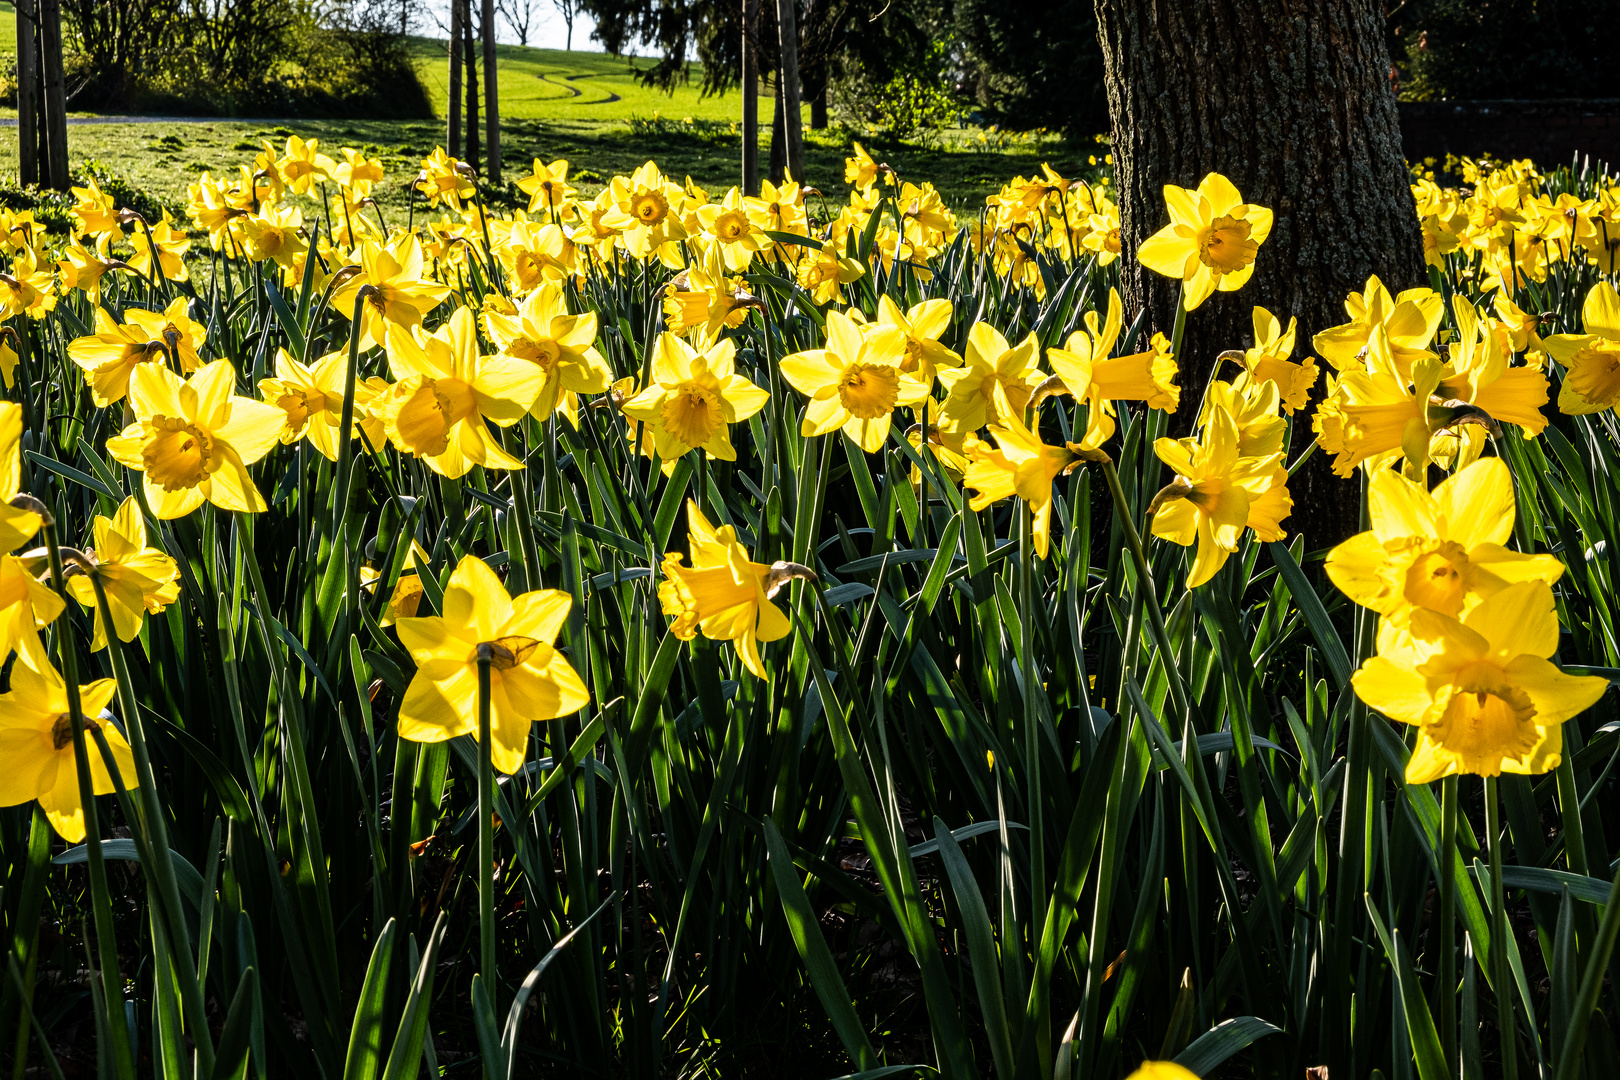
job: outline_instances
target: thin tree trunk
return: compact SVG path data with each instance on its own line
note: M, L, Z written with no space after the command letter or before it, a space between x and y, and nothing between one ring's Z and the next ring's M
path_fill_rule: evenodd
M44 183L60 192L69 189L69 176L64 75L63 68L60 2L56 0L40 0L39 6L45 128L48 157L41 172Z
M565 43L565 51L571 51L572 47L571 43L574 20L573 8L570 8L564 12L564 18L566 30Z
M486 121L486 150L488 162L487 181L498 189L502 186L499 116L498 68L496 54L496 30L494 0L483 0L483 49L485 96L484 108Z
M464 6L462 25L465 82L466 126L466 160L475 173L481 172L480 156L478 66L472 15L471 0L459 0Z
M38 143L39 139L38 72L39 53L35 31L34 6L36 0L16 0L15 8L16 28L19 132L19 180L24 185L39 183Z
M1097 0L1123 246L1127 254L1168 221L1162 185L1193 187L1211 170L1229 176L1246 200L1273 209L1276 225L1258 253L1253 279L1239 292L1217 293L1189 316L1180 360L1182 395L1177 431L1190 429L1219 352L1252 344L1252 308L1262 305L1284 322L1298 317L1296 360L1310 353L1314 333L1347 320L1343 300L1374 272L1395 292L1424 281L1421 237L1404 162L1381 11L1377 0ZM1304 532L1308 551L1342 538L1359 527L1356 486L1334 477L1319 453L1294 477L1291 531ZM1180 283L1155 274L1128 257L1121 262L1122 291L1129 310L1147 308L1149 329L1170 333ZM1302 451L1312 436L1309 414L1296 415L1294 453ZM1312 397L1322 397L1324 376Z
M786 165L796 181L804 182L802 138L801 91L797 59L798 39L796 19L796 0L778 0L778 21L781 45L781 64L779 74L781 89L781 106L785 119L784 129L786 140Z
M769 178L773 183L783 182L783 172L787 161L785 146L783 97L779 71L775 87L772 133L767 170Z
M758 63L756 52L756 29L758 20L759 0L742 0L741 87L742 98L741 137L741 187L744 195L755 195L758 189L758 108L759 86Z
M815 94L811 100L811 120L810 125L813 130L825 130L828 126L828 90L825 77L823 77Z
M461 30L462 0L451 0L448 49L449 55L449 70L446 147L448 153L453 157L462 157L461 133L462 37Z

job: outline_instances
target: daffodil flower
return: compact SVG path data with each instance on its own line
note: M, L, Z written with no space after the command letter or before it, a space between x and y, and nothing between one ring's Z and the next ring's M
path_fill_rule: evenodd
M1122 327L1122 306L1117 290L1111 288L1106 318L1100 325L1096 310L1085 312L1085 330L1072 332L1062 349L1048 349L1047 357L1059 382L1046 388L1048 393L1068 392L1088 405L1087 429L1079 444L1090 450L1100 448L1116 431L1115 401L1142 400L1150 407L1173 413L1179 406L1180 388L1174 382L1179 370L1166 339L1155 333L1147 351L1119 357L1109 357Z
M500 346L503 354L535 366L543 382L528 412L541 420L561 411L571 424L578 428L578 395L604 393L612 381L612 371L595 345L598 332L598 316L594 311L574 316L568 313L562 288L553 284L539 287L524 298L513 316L489 311L483 317L490 337Z
M137 273L149 278L160 276L172 281L185 282L189 280L189 271L183 258L192 245L183 231L175 228L169 213L165 210L161 221L148 229L138 223L127 238L135 250L127 262ZM154 271L154 248L156 267Z
M829 240L813 253L808 254L801 258L795 270L795 277L800 287L810 294L816 304L825 305L839 301L842 296L842 286L860 279L866 272L866 268L858 261L840 254L840 248L835 241Z
M1369 343L1365 370L1348 371L1330 385L1328 396L1318 407L1312 422L1322 449L1335 455L1332 467L1337 476L1347 476L1363 461L1377 462L1404 455L1408 470L1416 477L1427 467L1432 433L1429 414L1430 399L1442 376L1442 364L1434 357L1417 361L1410 381L1399 374L1383 326L1376 325Z
M941 426L952 431L975 431L990 423L1002 423L1021 416L1033 392L1043 379L1039 371L1040 345L1032 332L1014 348L995 327L983 322L974 324L969 333L962 366L938 372L936 376L949 393L940 410Z
M69 843L82 843L86 832L65 681L51 664L37 633L31 630L23 638L10 676L10 691L0 695L0 759L7 765L0 773L0 806L14 806L37 800L54 829ZM84 727L99 729L106 739L125 790L133 790L137 783L132 751L120 729L101 717L117 690L113 679L100 679L79 687L80 710ZM94 795L109 794L116 790L109 769L91 732L84 732Z
M1330 550L1324 566L1330 580L1355 602L1378 612L1393 625L1403 629L1416 609L1429 609L1456 619L1507 586L1532 579L1555 583L1565 568L1555 556L1518 553L1503 546L1511 539L1517 508L1509 469L1499 458L1486 458L1467 466L1437 485L1432 492L1389 469L1375 470L1366 488L1370 528Z
M1436 356L1430 349L1443 315L1443 299L1430 288L1414 288L1392 296L1375 274L1369 277L1361 293L1351 292L1344 303L1351 322L1329 328L1315 335L1313 344L1317 352L1339 371L1361 370L1376 327L1381 327L1396 371L1404 378L1410 379L1415 363Z
M760 303L748 290L742 277L728 275L716 244L702 246L701 255L694 264L685 269L664 288L663 303L667 329L674 334L711 341L717 339L722 329L739 326L746 320L749 310Z
M770 565L752 562L729 524L716 530L693 501L688 499L687 510L691 567L687 566L680 552L666 553L661 567L665 580L659 583L658 595L664 613L672 618L671 630L680 640L691 641L700 631L707 639L732 642L747 669L762 680L770 677L759 654L759 643L783 639L791 629L787 615L770 600L779 586L791 576L809 576L808 570L785 563Z
M388 339L388 326L408 328L420 325L424 315L450 295L449 287L423 277L423 251L415 234L404 234L385 246L368 241L361 246L360 256L361 274L352 279L333 296L332 305L341 313L352 317L356 295L363 286L372 286L362 309L361 349L383 345Z
M218 360L203 367L187 382L165 367L141 364L131 378L129 399L137 420L105 443L113 459L141 473L146 499L158 519L185 517L206 502L233 512L262 512L268 508L246 468L277 445L285 414L272 406L234 394L236 375L230 361Z
M950 300L939 298L925 300L904 311L886 294L879 298L876 324L897 327L905 336L905 352L900 371L921 381L925 387L932 388L938 370L960 366L962 357L938 340L950 326L954 313L954 307Z
M1559 764L1562 752L1561 724L1595 703L1609 687L1607 678L1566 675L1548 660L1558 647L1559 629L1552 592L1544 580L1515 583L1489 596L1458 619L1426 608L1412 613L1412 644L1370 658L1351 680L1361 700L1391 719L1418 727L1418 741L1405 769L1407 783L1424 783L1458 773L1486 776L1545 773Z
M283 412L285 419L278 438L286 446L304 438L329 461L337 462L340 451L340 430L348 367L348 349L338 349L320 358L312 367L304 365L284 349L278 349L275 377L260 380L259 389L264 401ZM374 408L391 389L383 378L356 379L353 412L353 438L364 439L364 447L373 452L381 452L386 437L385 424Z
M533 213L543 208L554 213L559 212L575 196L575 189L567 185L569 162L560 158L547 167L539 158L534 158L532 175L520 179L516 182L519 189L531 197L526 211Z
M1163 275L1183 281L1183 305L1188 312L1194 310L1215 291L1235 291L1251 278L1258 247L1268 238L1274 221L1271 209L1244 203L1236 187L1222 174L1209 173L1195 191L1168 184L1163 188L1171 223L1141 243L1136 256L1143 266Z
M682 264L679 243L687 234L679 216L686 197L685 189L666 180L653 162L648 161L629 177L616 177L609 186L610 197L615 209L604 218L604 224L618 233L619 240L630 255L639 259L657 258L672 269L680 269Z
M791 354L780 361L781 374L795 389L811 398L800 428L804 437L818 436L840 429L868 453L878 453L888 440L893 410L897 405L916 406L927 396L927 386L900 370L905 354L905 339L898 327L882 325L860 327L840 312L827 313L825 348Z
M1611 283L1604 281L1594 285L1585 298L1582 309L1584 334L1551 335L1544 339L1545 351L1566 369L1558 401L1559 410L1568 415L1585 415L1616 407L1620 400L1620 295ZM1615 236L1620 239L1620 227Z
M131 641L138 635L146 614L157 614L179 597L178 563L162 550L146 546L146 525L137 501L131 497L125 499L112 519L97 514L93 523L94 546L86 552L105 591L108 607L119 641ZM82 574L69 577L66 586L75 599L95 612L92 652L107 647L107 636L93 583Z
M1297 318L1291 317L1285 331L1278 319L1263 307L1256 306L1253 310L1254 345L1245 351L1241 362L1252 380L1275 382L1283 411L1289 415L1307 406L1310 392L1320 375L1314 359L1309 356L1299 362L1290 361L1295 346Z
M698 221L703 231L718 248L727 268L734 273L741 273L748 269L755 255L771 246L772 242L748 216L745 201L739 189L733 186L721 203L710 203L697 208Z
M98 308L95 313L96 334L76 338L68 344L68 356L84 371L94 403L99 407L107 407L127 396L131 375L142 363L166 366L171 357L179 371L192 372L201 366L198 350L206 340L206 329L186 316L186 298L177 298L161 313L126 307L124 314L128 322L120 324L104 309Z
M36 578L21 559L10 555L0 555L0 664L16 649L27 635L53 622L65 608L65 603L59 594Z
M414 189L428 199L430 206L436 206L443 202L460 212L464 200L473 198L476 194L475 183L462 171L464 164L446 153L443 147L435 147L434 151L421 161L421 170L413 184Z
M701 448L708 457L735 461L735 451L729 439L729 425L744 421L762 409L770 398L766 392L735 371L735 343L727 338L700 350L668 331L658 338L651 368L651 384L623 404L624 416L647 424L659 457L671 464L693 449Z
M433 470L452 479L465 475L474 465L502 469L522 469L523 463L503 450L484 424L486 420L503 427L515 424L528 411L541 390L545 375L536 364L505 355L480 356L474 317L467 308L458 308L445 325L430 335L391 325L387 351L391 367L399 378L382 404L388 437L398 451L421 459Z
M418 667L399 706L398 727L400 738L429 744L479 732L479 652L490 656L490 757L495 770L514 773L525 761L531 724L576 713L591 700L587 688L554 643L572 607L572 597L557 590L535 590L512 598L493 571L479 558L469 555L460 560L444 593L443 615L399 619L395 627Z
M21 475L21 439L24 428L22 406L14 402L0 401L0 552L10 552L34 536L43 523L40 515L34 511L10 505L10 500L20 493Z
M1053 483L1056 477L1071 471L1083 461L1075 445L1048 446L1016 417L1012 417L1003 425L991 425L988 430L997 447L993 450L980 440L969 438L965 445L966 464L963 473L962 485L976 492L969 505L977 512L1002 499L1017 495L1029 506L1032 517L1032 539L1036 555L1044 560L1048 556Z
M14 257L8 272L0 273L0 322L20 314L34 320L42 320L55 308L58 299L52 264L45 262L33 248L24 246Z

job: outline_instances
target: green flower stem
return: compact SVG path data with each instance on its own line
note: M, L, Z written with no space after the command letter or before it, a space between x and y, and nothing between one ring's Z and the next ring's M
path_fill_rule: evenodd
M58 649L65 690L85 832L84 842L92 900L93 922L106 1017L105 1026L111 1041L111 1062L120 1080L134 1080L135 1069L124 1010L124 988L118 960L117 946L82 713L75 641L69 617L64 613L58 634ZM60 596L71 607L54 521L47 515L44 528L52 584Z
M87 575L96 595L97 611L104 629L121 711L136 767L140 823L145 842L143 861L156 885L161 901L159 908L171 942L184 948L187 955L172 966L178 975L183 1006L192 1031L200 1072L212 1073L214 1054L208 1027L205 1002L197 974L198 967L190 953L193 945L182 911L180 897L157 784L122 641L117 638L103 582L94 567ZM199 953L209 947L207 941L195 943ZM116 769L108 756L109 770Z
M1040 756L1040 721L1035 699L1037 682L1034 659L1034 586L1032 515L1028 503L1020 498L1018 517L1018 568L1019 608L1025 765L1027 771L1028 811L1030 821L1031 881L1031 914L1034 920L1030 939L1038 943L1042 938L1047 905L1040 899L1048 895L1044 838Z
M1584 876L1590 876L1588 855L1585 844L1580 802L1574 777L1571 756L1567 751L1561 758L1555 772L1560 810L1565 838L1565 852L1570 872Z
M1457 987L1456 958L1454 926L1456 885L1452 853L1456 845L1458 802L1458 776L1452 775L1442 779L1441 798L1441 832L1437 858L1439 873L1437 909L1436 944L1439 960L1436 987L1439 1035L1449 1074L1455 1076L1457 1027L1456 1013Z
M1501 843L1503 830L1500 818L1499 779L1488 775L1485 779L1486 830L1489 843L1489 865L1491 880L1492 946L1491 950L1492 986L1497 1005L1497 1020L1504 1080L1517 1080L1518 1067L1512 981L1507 955L1508 936L1511 932L1505 909L1505 892L1502 879Z
M493 869L494 853L493 827L494 797L491 732L491 669L492 651L489 645L481 643L477 650L479 739L478 772L479 867L478 886L480 934L480 972L489 986L492 1002L496 991L496 966Z

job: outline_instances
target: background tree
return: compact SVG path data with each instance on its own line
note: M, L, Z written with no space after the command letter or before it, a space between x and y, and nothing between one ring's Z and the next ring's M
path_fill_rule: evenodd
M1401 95L1408 100L1451 98L1542 98L1611 96L1612 90L1600 89L1612 80L1612 50L1607 47L1615 27L1620 25L1620 0L1490 0L1407 0L1393 9L1388 20L1390 51L1401 72Z
M1182 430L1189 428L1219 352L1243 346L1252 334L1251 308L1263 305L1284 322L1299 318L1299 351L1307 351L1313 333L1345 321L1344 297L1377 273L1393 292L1424 282L1421 238L1404 157L1379 0L1096 0L1124 248L1129 253L1167 221L1163 185L1193 187L1211 170L1227 174L1247 200L1272 208L1276 221L1249 285L1235 293L1218 293L1189 317L1182 360ZM1355 530L1358 515L1348 487L1330 475L1320 454L1296 481L1294 526L1314 549ZM1152 273L1130 258L1121 261L1122 291L1131 310L1147 308L1149 328L1170 333L1180 284ZM1308 417L1295 425L1295 452L1303 449L1311 435Z
M1026 130L1042 127L1086 138L1107 129L1108 107L1103 90L1102 56L1097 44L1097 22L1092 0L955 0L955 29L962 45L968 80L964 88L989 119L1007 128Z

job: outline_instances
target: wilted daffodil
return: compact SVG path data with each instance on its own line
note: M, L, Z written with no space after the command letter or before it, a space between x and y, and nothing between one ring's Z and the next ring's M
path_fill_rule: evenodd
M206 328L188 318L186 298L177 298L161 313L126 307L124 313L127 323L119 324L110 313L99 307L95 313L96 334L75 338L68 346L68 356L84 371L94 403L99 407L106 407L124 398L127 394L131 375L143 363L172 364L181 372L195 371L201 364L198 351L206 339Z
M501 354L481 357L473 315L467 308L458 308L445 325L429 335L416 328L390 327L387 352L390 364L399 379L381 403L388 437L399 452L420 458L434 471L453 479L463 476L475 465L503 469L522 469L523 463L503 450L484 424L486 420L503 427L516 423L527 412L541 390L545 375L536 364Z
M27 635L55 620L66 606L59 594L36 578L21 559L10 555L0 555L0 664L16 649Z
M688 500L690 568L679 552L666 553L661 567L664 578L657 591L664 613L673 619L671 630L679 639L689 641L700 632L708 639L732 642L748 670L763 680L770 677L759 655L758 643L778 640L790 633L790 620L771 600L783 584L795 578L814 578L807 568L783 561L770 565L752 562L729 524L716 530L693 501Z
M408 328L420 325L423 317L449 295L451 288L423 277L423 252L416 234L400 235L386 246L368 241L361 246L360 263L363 272L337 291L332 300L333 307L347 317L352 317L356 297L363 287L370 285L362 310L361 349L384 345L389 325Z
M1309 356L1297 363L1290 360L1295 345L1297 318L1291 317L1285 331L1279 321L1265 308L1257 306L1253 309L1254 345L1244 352L1241 362L1252 379L1276 383L1282 408L1289 415L1308 405L1309 392L1317 380L1319 372L1314 359Z
M622 405L624 416L647 424L659 457L670 464L693 449L701 448L710 458L735 461L735 451L729 439L729 425L746 420L764 407L770 395L734 370L735 344L731 339L723 339L701 351L667 331L659 336L651 368L651 384Z
M1287 472L1280 453L1262 457L1240 457L1238 429L1225 409L1215 409L1200 440L1160 438L1155 445L1155 452L1178 476L1154 498L1151 508L1153 535L1184 546L1198 546L1186 585L1191 589L1207 582L1237 549L1244 527L1252 527L1262 541L1280 540L1285 535L1278 523L1289 514L1292 502L1286 486Z
M512 598L494 572L479 558L469 555L460 560L444 593L443 616L400 618L395 625L401 641L418 666L399 707L398 732L402 738L428 744L479 733L479 655L487 655L490 669L490 758L495 769L511 774L524 764L531 724L573 714L589 703L590 694L566 658L553 645L572 607L572 597L558 590L535 590Z
M1512 538L1516 507L1511 474L1500 458L1486 458L1469 465L1437 485L1432 492L1389 469L1375 470L1367 486L1369 529L1336 546L1328 555L1324 567L1331 581L1352 600L1378 612L1397 627L1405 627L1414 609L1428 609L1456 618L1509 585L1532 579L1555 583L1565 568L1555 556L1517 553L1503 546Z
M1584 334L1550 335L1544 339L1545 350L1566 369L1558 402L1559 411L1569 415L1590 414L1615 407L1620 401L1620 294L1610 282L1602 281L1592 287L1585 299L1582 310Z
M125 499L112 519L97 514L93 524L94 547L85 552L102 583L115 631L121 641L131 641L138 635L146 613L157 614L179 597L178 563L162 550L146 546L146 525L137 501L131 497ZM67 590L81 603L95 612L93 651L107 647L107 636L92 581L77 573L67 579Z
M234 512L262 512L268 507L246 469L277 445L285 414L273 406L234 394L236 375L230 361L218 360L203 367L187 382L165 367L152 364L139 364L130 382L129 400L137 420L105 443L112 457L128 468L141 472L147 501L158 519L185 517L206 502Z
M501 348L502 353L533 365L544 381L529 411L540 420L560 411L574 427L578 428L578 395L603 393L612 381L612 371L594 344L598 333L598 315L593 312L569 315L561 286L548 283L534 290L521 302L515 315L489 311L483 316L489 335Z
M1222 174L1209 173L1194 191L1171 185L1163 187L1171 223L1142 243L1137 252L1140 263L1153 271L1183 281L1183 305L1188 312L1195 309L1215 291L1233 291L1242 287L1252 274L1258 246L1268 238L1273 222L1272 210L1244 203L1236 187Z
M279 435L280 442L289 445L307 437L311 445L331 462L339 459L343 403L346 390L348 363L348 349L339 349L324 356L311 367L303 364L284 349L278 349L275 377L261 380L258 388L265 401L283 412L285 419ZM381 377L356 380L353 411L353 439L363 439L362 449L381 452L386 434L382 418L375 414L374 407L390 387Z
M30 629L22 640L10 678L11 691L0 695L0 758L6 766L0 773L0 806L15 806L37 800L54 829L70 843L82 842L86 832L66 685L51 663L37 633ZM117 789L90 728L99 729L105 737L125 790L134 790L137 783L132 752L122 732L102 716L117 690L113 679L100 679L79 687L80 709L94 795L110 794Z
M785 356L780 362L781 374L793 387L810 398L800 433L808 438L840 429L870 454L880 451L888 439L893 411L897 405L915 406L927 395L927 388L921 381L903 373L900 366L905 355L905 339L898 327L881 325L861 327L839 312L829 312L826 319L826 347Z
M1042 380L1039 369L1040 345L1032 332L1014 348L999 331L986 323L979 322L970 329L962 366L938 372L937 377L949 392L940 409L941 425L951 431L975 431L990 423L1003 423L1022 414L1034 390Z
M1174 382L1178 369L1167 339L1156 333L1147 351L1119 357L1109 357L1122 327L1122 306L1117 290L1111 288L1106 319L1100 324L1096 310L1085 313L1086 330L1072 332L1062 349L1047 350L1057 381L1047 380L1044 393L1069 393L1088 405L1087 429L1080 444L1089 449L1099 449L1116 431L1114 401L1142 400L1150 407L1172 412L1179 407L1180 389Z
M964 446L967 462L963 471L963 485L976 491L969 507L977 512L1004 498L1017 495L1029 506L1032 517L1032 538L1036 554L1044 560L1048 555L1053 482L1057 476L1069 473L1083 460L1076 445L1048 446L1016 417L1011 417L1003 424L990 426L988 430L998 448L992 449L979 439L969 438Z
M1407 783L1424 783L1458 773L1486 776L1545 773L1559 764L1562 751L1561 724L1595 703L1609 687L1607 678L1566 675L1548 660L1558 645L1559 629L1552 592L1544 580L1522 581L1494 593L1458 619L1432 610L1415 611L1411 619L1412 645L1371 657L1351 680L1359 698L1392 720L1417 726L1419 739L1405 770Z

